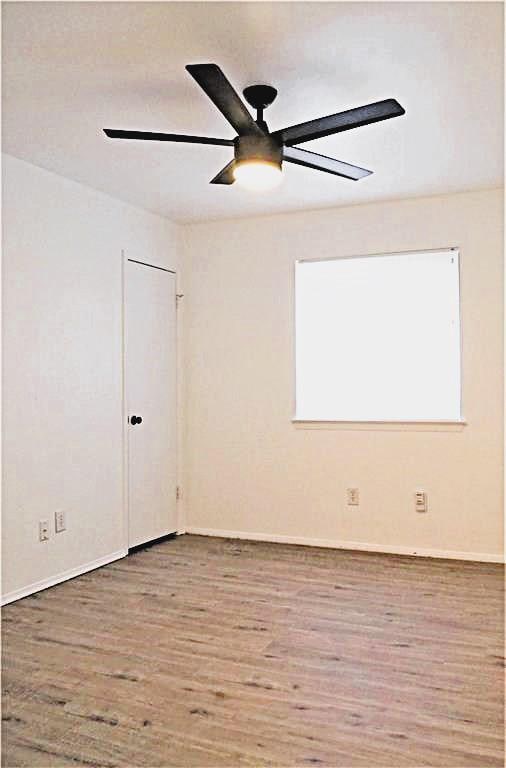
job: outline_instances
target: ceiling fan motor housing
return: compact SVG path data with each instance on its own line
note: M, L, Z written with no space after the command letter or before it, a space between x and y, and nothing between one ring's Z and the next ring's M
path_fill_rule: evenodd
M282 156L282 146L270 135L261 136L251 135L237 137L234 142L234 152L236 164L253 161L266 162L281 168Z

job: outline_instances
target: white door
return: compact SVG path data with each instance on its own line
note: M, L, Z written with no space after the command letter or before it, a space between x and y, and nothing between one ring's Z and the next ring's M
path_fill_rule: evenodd
M177 531L176 497L176 297L175 274L167 270L126 260L125 268L125 388L128 424L128 546L133 547Z

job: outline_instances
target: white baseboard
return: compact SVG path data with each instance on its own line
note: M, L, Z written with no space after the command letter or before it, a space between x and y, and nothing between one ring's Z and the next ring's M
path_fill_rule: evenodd
M434 558L497 563L504 563L504 557L499 554L448 550L439 550L397 545L385 545L366 542L344 541L328 539L322 539L299 537L262 533L203 528L188 526L185 533L206 536L299 545L360 551Z
M128 549L123 549L92 561L73 569L68 570L48 579L33 583L20 589L12 591L3 596L1 602L2 606L65 581L105 565L128 555Z
M177 532L178 536L183 533L215 537L289 544L328 548L425 557L495 563L504 563L504 557L499 554L427 549L394 545L383 545L366 542L343 541L330 539L320 539L279 535L263 533L202 528L189 526L185 530L180 528ZM75 568L68 570L48 579L33 583L23 588L12 591L2 597L1 604L4 605L45 589L125 557L128 553L128 549L123 549Z

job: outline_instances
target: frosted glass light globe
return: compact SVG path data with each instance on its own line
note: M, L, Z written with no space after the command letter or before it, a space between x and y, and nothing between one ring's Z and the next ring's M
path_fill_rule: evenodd
M282 179L282 172L280 167L274 163L258 160L253 161L245 161L237 164L234 170L233 175L239 186L249 190L262 191L273 189L281 183Z

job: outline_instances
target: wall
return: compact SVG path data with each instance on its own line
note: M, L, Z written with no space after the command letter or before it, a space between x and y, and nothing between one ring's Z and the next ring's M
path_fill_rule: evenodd
M373 549L497 560L502 548L502 194L495 190L252 219L188 225L185 229L185 392L186 412L184 488L188 530ZM462 267L463 375L464 427L302 428L293 424L293 263L297 258L328 257L442 247L460 246ZM430 510L426 515L414 513L413 492L419 487L427 490ZM360 487L360 508L346 508L345 490L349 486Z
M4 154L3 269L3 517L3 600L8 600L125 554L126 545L122 461L121 248L131 257L184 271L184 299L178 317L185 325L180 415L185 409L183 494L189 530L363 548L498 559L502 540L502 195L498 190L262 218L184 226L184 261L178 259L180 230L172 223ZM463 364L465 427L438 429L403 427L305 429L292 424L293 378L293 263L295 259L450 246L460 245L462 262ZM38 540L38 520L49 519L52 529L56 509L66 510L68 531L41 545ZM418 486L428 490L430 510L425 516L413 512L412 493ZM359 486L362 504L350 511L343 502L346 486Z
M134 208L88 188L6 155L3 159L3 305L5 321L3 328L3 594L7 600L124 554L127 545L123 499L122 442L122 309L121 248L127 256L174 269L178 267L178 227L159 217ZM54 536L54 513L58 509L66 510L67 532ZM53 532L49 542L38 542L38 520L48 519Z

